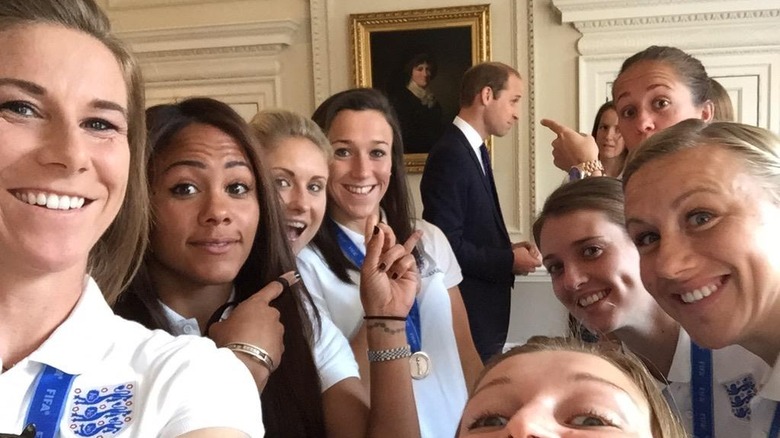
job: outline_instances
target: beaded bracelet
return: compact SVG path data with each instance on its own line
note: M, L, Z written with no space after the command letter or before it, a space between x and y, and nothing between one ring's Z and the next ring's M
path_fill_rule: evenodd
M369 362L379 362L390 361L400 359L407 358L411 356L411 349L409 345L404 346L385 350L368 350L367 353Z
M268 352L261 348L253 345L241 342L233 342L224 346L234 352L240 352L248 355L268 369L272 373L275 369L275 365L273 360Z

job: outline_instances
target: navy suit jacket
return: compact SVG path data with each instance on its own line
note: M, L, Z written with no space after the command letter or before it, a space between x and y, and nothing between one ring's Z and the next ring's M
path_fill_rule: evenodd
M513 255L510 241L495 192L485 176L475 152L460 129L452 123L445 131L442 138L430 150L420 185L423 207L423 218L439 227L448 238L461 268L464 279L460 287L469 316L473 335L481 354L484 350L480 346L482 334L479 328L488 322L482 319L494 319L492 328L484 327L490 332L503 329L503 339L500 333L484 334L490 338L489 343L503 342L506 336L511 299L510 293L514 280L512 271Z

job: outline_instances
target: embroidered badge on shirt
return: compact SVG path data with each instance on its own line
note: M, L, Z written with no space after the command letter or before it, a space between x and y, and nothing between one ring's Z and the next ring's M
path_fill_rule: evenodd
M133 399L135 383L125 383L114 386L105 386L97 388L91 388L75 387L72 392L71 409L69 414L68 427L75 435L83 437L108 438L117 436L133 421Z
M722 383L728 394L733 415L737 418L742 420L749 421L751 416L750 403L751 399L757 394L757 390L755 381L751 373L730 381Z

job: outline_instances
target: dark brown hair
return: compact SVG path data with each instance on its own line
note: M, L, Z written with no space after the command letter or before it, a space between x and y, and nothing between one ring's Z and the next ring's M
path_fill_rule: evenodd
M675 47L663 46L651 46L637 53L626 59L623 63L616 82L620 80L620 76L633 65L645 61L658 62L666 64L674 69L679 80L687 86L691 93L693 102L696 106L700 106L707 102L710 98L710 82L706 70L701 62L696 58Z
M173 141L178 134L193 124L206 124L217 128L229 135L241 146L253 165L252 169L256 182L260 214L258 229L249 255L234 280L237 301L243 301L283 273L296 269L295 259L287 242L282 212L276 192L259 157L257 144L247 123L228 105L210 98L190 98L175 104L153 106L147 110L149 161L147 168L151 171L155 157ZM299 282L270 303L279 310L281 322L284 326L284 357L279 366L270 376L262 394L263 422L268 436L304 437L324 436L324 422L319 378L312 354L313 338L312 322L305 308L307 304L313 310L314 305L303 283ZM149 327L170 330L146 266L116 303L115 312L126 318L136 320ZM315 309L315 321L320 322Z
M735 121L734 109L729 95L726 89L716 80L710 77L710 99L713 103L714 109L713 121L718 121L731 122Z
M108 18L93 0L1 0L0 5L0 32L16 26L39 24L50 24L85 33L99 41L112 52L124 76L128 98L128 140L130 151L130 162L127 187L122 205L115 219L90 251L87 271L94 277L108 301L112 302L121 289L126 286L138 268L147 243L148 215L148 198L145 167L145 148L144 91L140 68L124 44L113 35Z
M535 221L532 228L534 239L537 245L541 247L541 232L547 219L551 217L557 217L581 210L589 210L601 212L611 222L622 227L625 225L624 202L624 196L620 180L609 177L595 177L567 183L555 190L546 200L541 212Z
M379 111L393 130L393 142L391 148L391 174L387 191L380 202L380 206L385 212L387 224L392 228L399 242L404 242L412 233L413 206L410 200L403 156L403 144L399 123L395 112L385 95L378 90L367 88L359 88L340 92L326 99L315 111L312 118L322 129L326 136L337 115L343 110L362 111ZM342 252L336 241L334 223L326 219L311 243L319 249L332 271L343 282L353 284L347 272L348 269L358 269ZM328 212L334 203L329 196Z
M521 78L519 72L513 68L505 64L498 62L484 62L471 67L465 72L461 82L460 99L460 103L461 107L467 107L471 106L476 96L480 94L485 87L491 88L494 98L498 98L502 90L504 90L510 75Z

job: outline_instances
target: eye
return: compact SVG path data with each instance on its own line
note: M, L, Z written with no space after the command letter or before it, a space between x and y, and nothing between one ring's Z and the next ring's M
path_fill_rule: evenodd
M613 427L617 425L604 416L594 412L588 412L588 413L577 415L573 417L568 423L575 426L598 427L602 427L604 426Z
M292 185L288 179L279 177L281 178L276 178L274 181L275 185L279 188L288 188L292 186Z
M20 116L25 117L36 117L38 113L32 104L22 101L10 101L4 103L0 105L0 111L7 111Z
M246 184L242 183L232 183L225 188L225 192L231 195L238 196L243 195L249 192L250 188Z
M370 152L370 156L373 158L381 158L386 156L387 154L387 152L385 150L381 149L374 149Z
M657 109L662 109L668 107L671 103L669 99L665 98L660 98L653 101L653 106Z
M634 244L639 248L650 245L661 238L656 233L648 232L639 233L634 239L633 237Z
M483 428L499 428L504 426L508 423L508 419L500 415L496 414L485 414L476 419L472 424L468 426L468 430L473 430Z
M625 119L630 119L635 116L636 111L633 107L629 106L627 106L620 110L619 114L620 118Z
M689 226L697 227L705 225L711 221L714 216L708 212L699 211L695 212L692 212L687 215L686 220Z
M102 119L89 119L80 124L83 128L94 131L99 131L118 130L117 126L113 124Z
M334 156L340 158L344 158L350 156L350 153L348 149L344 148L339 148L335 150L334 151Z
M563 264L558 262L553 262L545 266L547 270L551 276L555 276L561 273L563 269Z
M583 248L582 255L588 258L593 258L597 257L603 253L603 249L601 247L594 245Z
M324 188L323 184L319 183L311 183L307 186L307 190L313 193L318 193L322 192Z
M195 185L188 183L182 183L174 186L169 190L174 196L179 197L184 197L196 194L199 191Z

